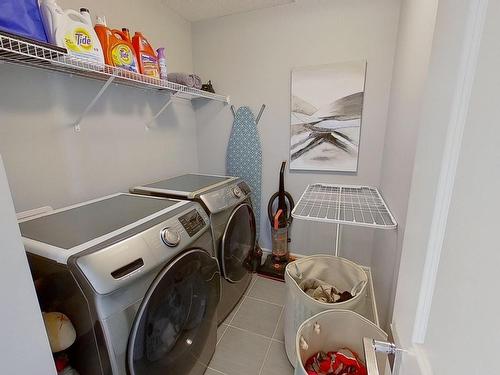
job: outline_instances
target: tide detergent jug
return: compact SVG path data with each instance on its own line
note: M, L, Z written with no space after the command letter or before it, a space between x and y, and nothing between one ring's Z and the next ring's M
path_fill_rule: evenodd
M160 73L158 63L158 59L156 53L150 44L144 36L140 32L136 32L132 39L132 43L137 55L139 65L139 69L140 73L157 78L160 78Z
M83 59L89 60L95 63L104 64L104 59L102 47L96 34L92 26L90 15L88 10L83 8L78 12L71 9L64 10L53 0L40 0L40 9L44 26L49 42L56 45L67 49L68 53L73 56Z
M107 27L105 17L98 17L95 27L95 31L100 41L104 51L104 59L106 64L133 72L139 73L137 58L127 29L123 29L123 31L117 30L112 30Z

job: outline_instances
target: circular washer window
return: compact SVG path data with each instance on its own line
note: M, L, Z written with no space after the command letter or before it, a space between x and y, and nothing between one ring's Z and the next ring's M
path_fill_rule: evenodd
M245 203L238 206L232 213L228 221L223 235L221 249L220 257L222 264L223 275L228 281L235 282L239 281L250 271L247 262L249 255L255 249L256 235L255 217L252 208L249 204Z
M202 250L191 250L172 262L162 270L150 287L139 308L130 334L127 353L127 365L131 375L151 375L171 373L197 373L192 370L202 362L211 358L210 347L215 346L216 334L216 309L219 299L220 283L217 262ZM206 352L208 358L203 358Z

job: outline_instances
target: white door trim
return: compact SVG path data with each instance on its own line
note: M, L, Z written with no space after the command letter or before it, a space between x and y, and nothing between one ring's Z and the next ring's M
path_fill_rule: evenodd
M417 344L424 344L437 276L441 252L445 236L447 222L464 131L480 48L481 41L489 0L472 0L470 6L465 32L465 36L457 79L457 84L454 95L450 120L448 126L434 208L421 287L419 297L413 334L413 342Z

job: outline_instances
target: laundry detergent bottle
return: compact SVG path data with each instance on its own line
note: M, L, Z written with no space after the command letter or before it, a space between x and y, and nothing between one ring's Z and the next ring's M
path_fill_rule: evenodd
M139 65L139 69L140 73L157 78L160 78L160 73L158 63L158 59L156 53L150 44L144 36L140 32L136 32L132 40L133 45L137 55Z
M106 64L129 71L136 73L139 73L139 69L136 55L132 44L130 40L130 36L127 29L119 30L112 30L107 27L105 17L98 17L95 27L95 31L103 47L104 53L104 57Z
M83 7L80 12L70 9L64 10L57 4L55 0L40 0L40 10L44 26L49 42L58 46L65 48L69 54L78 58L88 60L95 63L104 64L104 59L103 50L99 40L93 28L89 11Z

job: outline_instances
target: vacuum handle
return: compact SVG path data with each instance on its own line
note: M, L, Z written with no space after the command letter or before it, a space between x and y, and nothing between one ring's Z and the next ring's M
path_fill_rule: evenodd
M286 165L286 161L283 161L281 165L280 171L279 184L278 206L278 209L282 209L285 214L287 214L287 207L285 199L284 177L284 174Z

